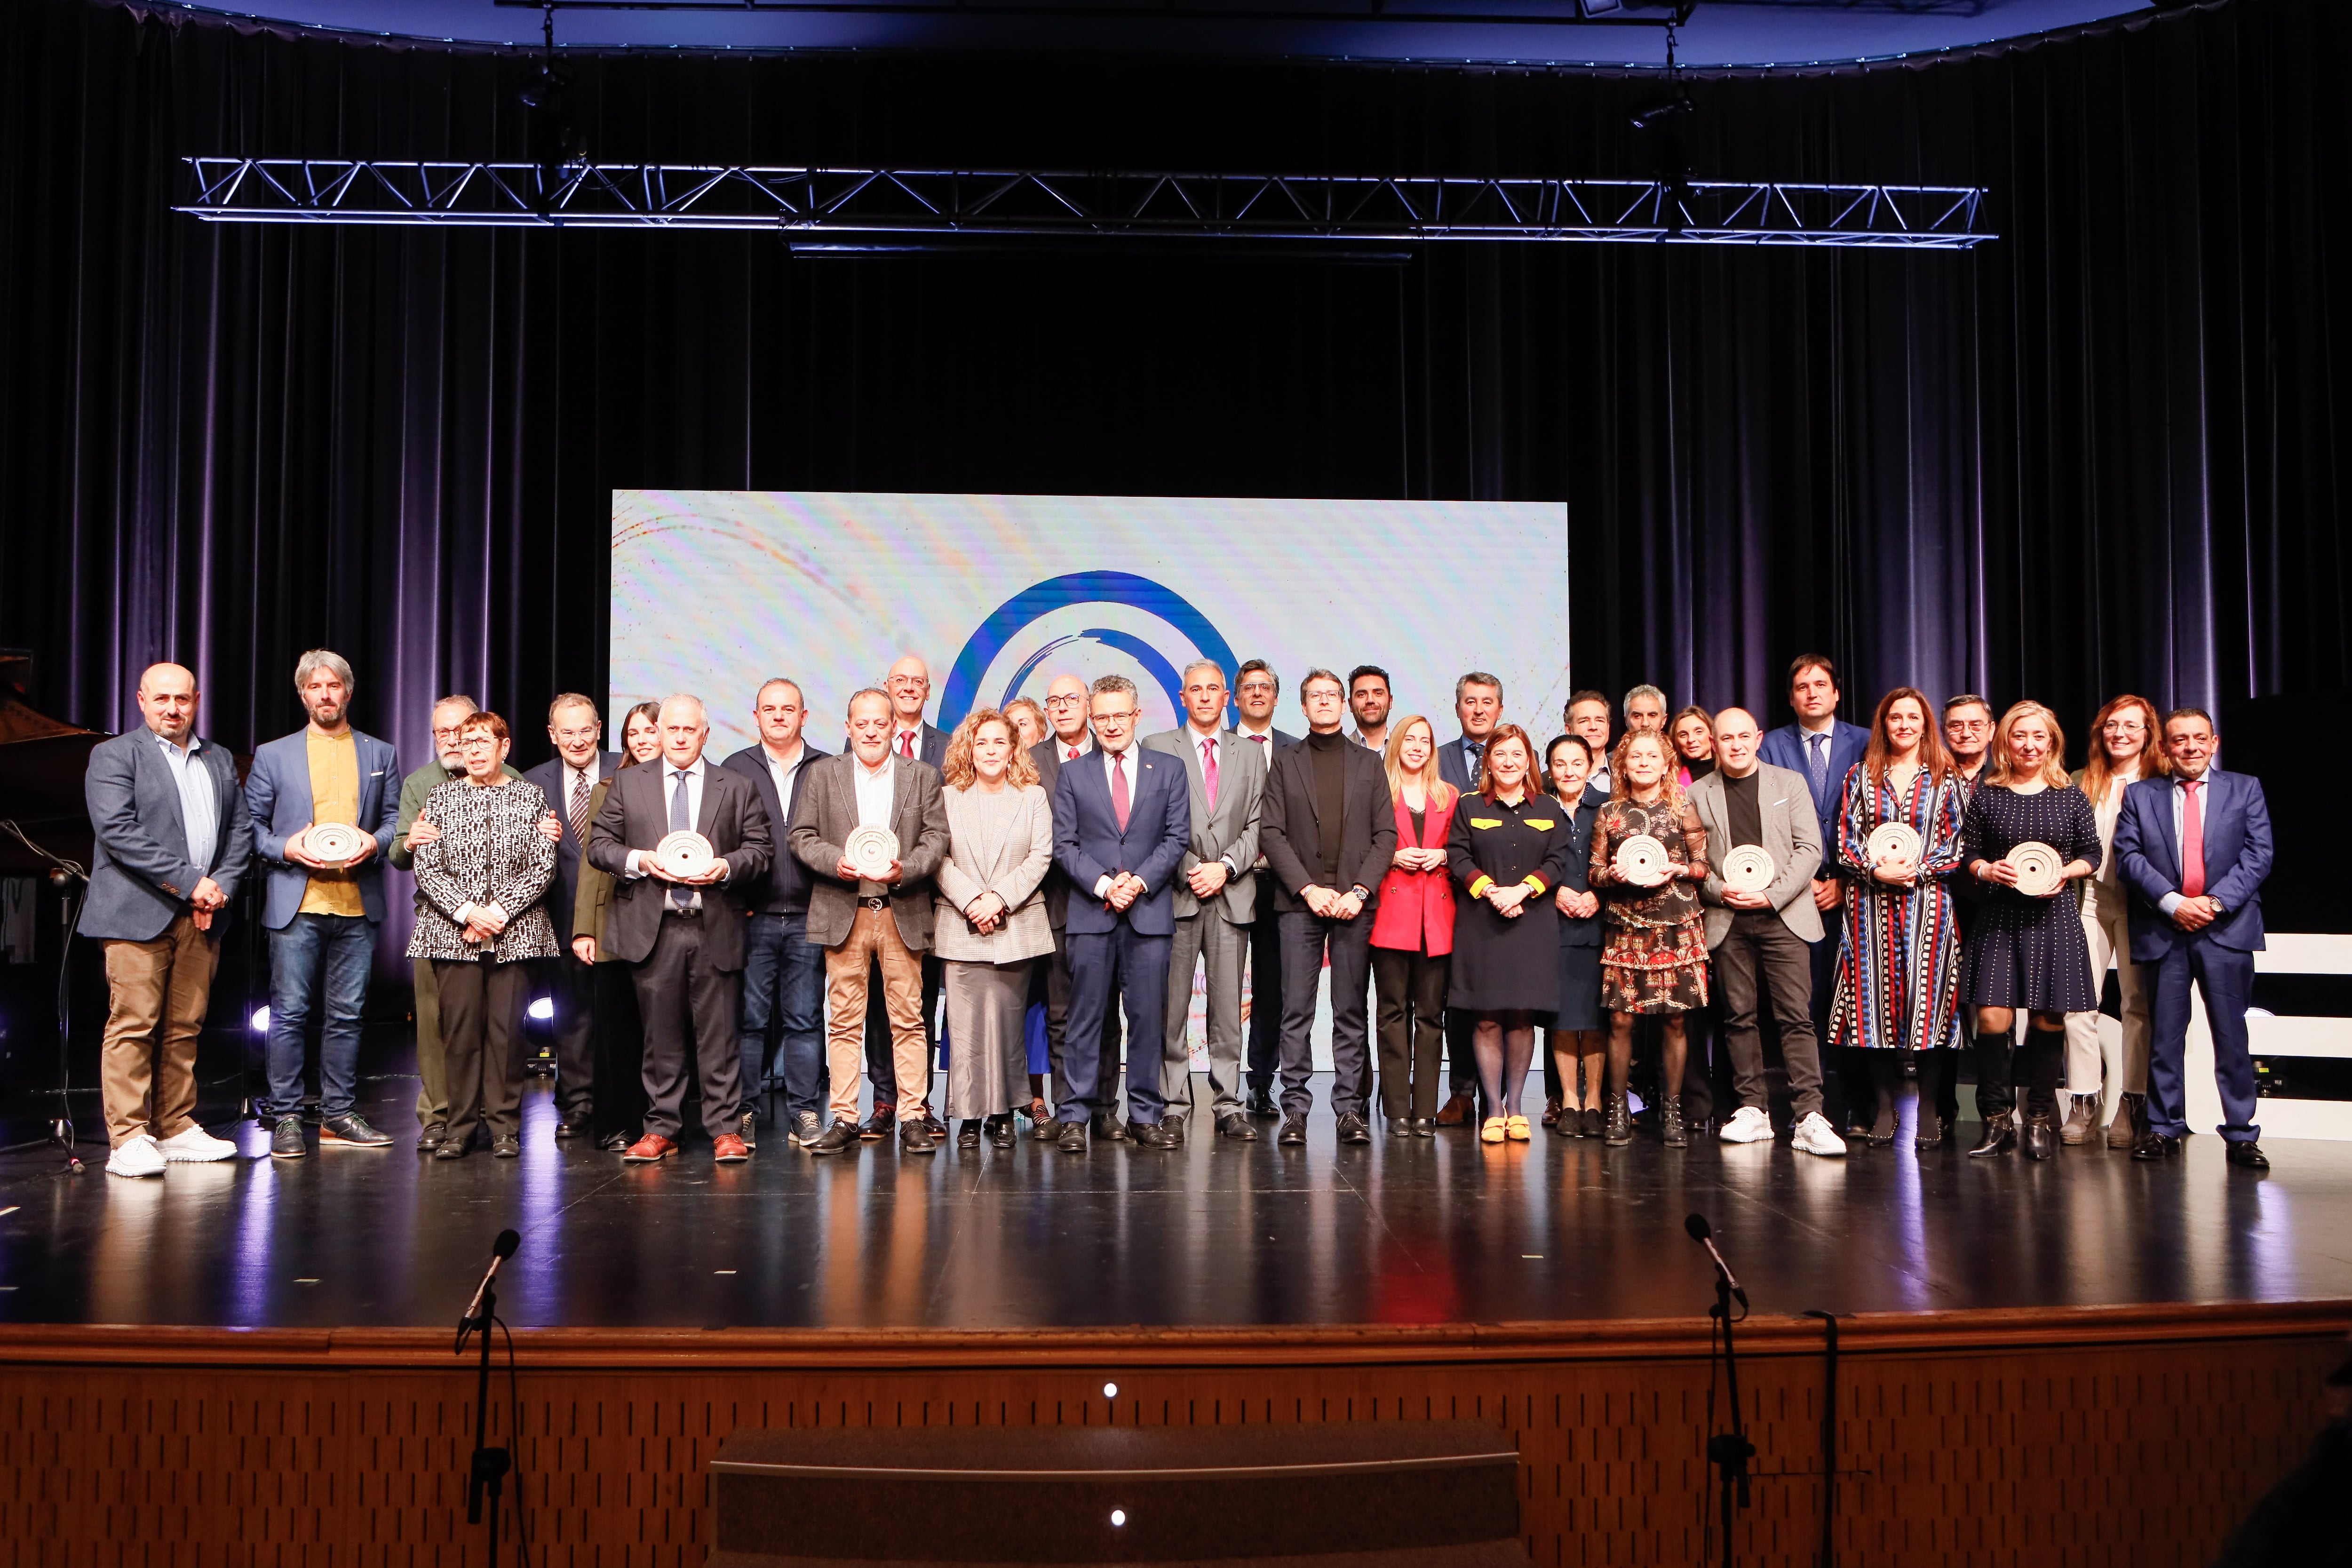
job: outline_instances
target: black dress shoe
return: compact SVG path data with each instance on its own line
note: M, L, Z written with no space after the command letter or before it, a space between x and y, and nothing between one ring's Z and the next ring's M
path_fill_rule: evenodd
M1061 1131L1064 1124L1049 1114L1046 1119L1033 1121L1033 1135L1039 1142L1057 1142L1061 1135Z
M863 1139L862 1131L857 1124L845 1120L835 1120L815 1141L803 1144L812 1155L833 1155L857 1145Z
M992 1146L998 1149L1011 1149L1016 1146L1017 1137L1013 1118L1010 1112L989 1119L986 1127L987 1139Z
M2181 1144L2180 1139L2149 1131L2141 1136L2131 1150L2131 1156L2135 1161L2148 1162L2158 1162L2179 1155Z
M1251 1117L1261 1119L1275 1119L1279 1117L1280 1111L1268 1089L1257 1089L1250 1092L1244 1101L1244 1112Z
M887 1137L894 1128L896 1121L895 1105L886 1103L876 1105L866 1121L857 1127L858 1136L864 1141L879 1141Z
M426 1124L422 1128L416 1147L421 1152L430 1152L436 1150L446 1136L446 1129L445 1122L435 1121Z
M2050 1115L2028 1114L2020 1140L2021 1150L2027 1159L2036 1161L2046 1161L2053 1158L2057 1145L2057 1131Z
M1915 1129L1915 1148L1920 1150L1933 1150L1942 1147L1948 1135L1947 1125L1940 1117L1931 1112L1920 1114Z
M520 1152L519 1136L508 1135L495 1139L491 1152L495 1157L502 1159L518 1158Z
M822 1137L824 1131L824 1124L815 1111L804 1111L794 1116L787 1142L807 1148Z
M2268 1170L2271 1163L2256 1142L2251 1141L2227 1142L2225 1157L2230 1165L2252 1170Z
M1285 1121L1276 1138L1277 1144L1290 1146L1303 1146L1307 1141L1307 1125L1304 1118L1289 1118Z
M1138 1147L1164 1150L1172 1150L1181 1147L1181 1138L1164 1123L1144 1123L1131 1125L1130 1139Z
M1338 1141L1344 1144L1359 1145L1369 1144L1371 1141L1370 1130L1364 1117L1354 1113L1339 1115L1337 1120Z
M558 1141L567 1141L573 1138L586 1136L590 1131L590 1124L585 1119L559 1121L554 1131Z
M1216 1120L1216 1133L1218 1137L1243 1142L1256 1142L1260 1136L1245 1114L1229 1113Z
M942 1121L933 1113L927 1104L922 1112L922 1124L936 1142L944 1142L948 1137L948 1130Z
M290 1115L278 1117L273 1131L270 1152L273 1158L302 1158L309 1153L299 1116Z
M923 1121L909 1120L900 1126L898 1135L901 1152L907 1153L935 1153L940 1146L940 1141L934 1137Z
M1114 1111L1098 1110L1093 1114L1091 1131L1094 1137L1113 1142L1125 1141L1129 1135L1129 1125L1121 1121Z
M1434 1137L1435 1124L1433 1118L1428 1117L1420 1117L1411 1120L1414 1137L1426 1139Z
M598 1150L609 1152L623 1152L635 1141L626 1131L617 1131L607 1134L597 1142Z
M756 1132L757 1114L747 1110L741 1113L739 1119L737 1131L747 1149L756 1149Z
M456 1161L466 1157L469 1152L468 1143L445 1138L436 1148L433 1157L437 1161Z
M1085 1121L1069 1121L1059 1123L1056 1137L1058 1152L1085 1153L1088 1149L1088 1126Z
M964 1119L960 1121L956 1135L956 1145L961 1150L978 1150L982 1140L982 1124L977 1119Z
M1399 1139L1408 1139L1413 1136L1413 1119L1409 1116L1389 1116L1384 1119L1385 1130L1390 1137Z
M1979 1145L1967 1152L1971 1158L1997 1156L2014 1147L2018 1142L2013 1113L2000 1112L1987 1118L1983 1138Z

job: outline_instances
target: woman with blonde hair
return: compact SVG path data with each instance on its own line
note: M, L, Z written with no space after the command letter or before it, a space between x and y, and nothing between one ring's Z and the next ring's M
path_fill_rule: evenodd
M944 756L942 797L950 836L949 853L936 876L934 950L942 963L949 1048L946 1118L958 1124L958 1149L978 1149L983 1131L998 1149L1013 1146L1013 1109L1027 1100L1025 1018L1034 961L1054 950L1052 933L1039 889L1053 856L1053 815L1033 759L1019 742L1015 725L1002 711L986 708L970 714L955 730Z
M2096 1011L2068 1015L2066 1086L2074 1102L2061 1130L2062 1143L2088 1143L2105 1122L2108 1148L2130 1149L2145 1118L2151 1031L2152 979L2131 960L2127 915L2129 894L2116 866L2111 845L2126 788L2141 778L2170 775L2170 763L2163 752L2161 719L2149 700L2127 693L2110 700L2093 720L2090 755L2073 779L2093 806L2100 845L2097 871L2076 883L2078 908L2095 986L2101 984L2111 962L2117 972L2121 1003L2118 1048L2106 1046ZM2110 1109L2104 1097L2112 1097L2112 1121L2103 1113Z
M2063 731L2048 708L2029 700L2011 706L1997 728L1987 769L1968 806L1962 834L1964 863L1984 895L1962 952L1960 999L1976 1009L1979 1109L1985 1121L1985 1138L1970 1155L1989 1158L2020 1144L2029 1159L2049 1160L2056 1150L2056 1097L2063 1068L2065 1015L2096 1010L2098 1000L2083 926L2072 899L2060 900L2067 882L2092 875L2101 852L2095 809L2063 768ZM2011 853L2030 842L2047 846L2062 862L2058 881L2046 893L2022 891ZM2024 1053L2029 1086L2026 1119L2021 1131L2014 1113L2011 1033L2020 1008L2032 1013Z
M1698 889L1708 874L1706 833L1675 782L1673 749L1656 731L1633 731L1620 742L1611 765L1611 795L1592 826L1589 884L1603 894L1607 932L1601 959L1602 1001L1610 1015L1604 1143L1622 1146L1633 1138L1628 1099L1633 1019L1640 1015L1659 1015L1664 1025L1659 1085L1682 1084L1688 1055L1685 1015L1706 1005L1708 997L1707 952ZM1616 870L1615 858L1628 840L1645 836L1662 846L1667 859L1654 880L1631 882ZM1665 1146L1687 1147L1679 1094L1660 1093L1659 1125Z
M1391 1136L1433 1137L1455 907L1447 846L1458 793L1441 777L1433 725L1416 713L1391 724L1383 754L1398 837L1394 858L1379 888L1370 945L1374 986L1379 1096Z

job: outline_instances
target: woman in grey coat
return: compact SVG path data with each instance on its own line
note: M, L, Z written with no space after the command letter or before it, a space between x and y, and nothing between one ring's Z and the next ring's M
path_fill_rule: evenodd
M1028 1102L1024 1017L1034 961L1053 952L1052 931L1038 890L1054 853L1052 811L1034 763L1003 713L982 709L962 721L950 741L942 769L950 846L937 877L935 951L943 963L949 1049L946 1116L959 1121L958 1148L978 1148L984 1124L991 1142L1002 1149L1013 1144L1013 1107Z
M512 1158L520 1152L520 1029L530 960L555 956L560 952L542 900L556 869L556 847L538 827L549 806L538 786L502 773L510 741L508 726L496 713L478 712L465 719L457 739L466 775L434 787L419 817L438 828L438 836L415 850L414 869L422 900L407 953L431 961L439 989L449 1115L436 1160L457 1160L468 1154L476 1124L487 1121L495 1155Z

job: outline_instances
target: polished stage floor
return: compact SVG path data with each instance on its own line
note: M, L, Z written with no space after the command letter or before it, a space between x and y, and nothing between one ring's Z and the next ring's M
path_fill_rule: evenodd
M392 1064L364 1083L363 1109L403 1140L389 1152L328 1149L298 1162L271 1162L260 1126L236 1129L245 1157L136 1182L104 1175L101 1147L72 1175L53 1149L0 1153L0 1322L432 1327L456 1321L499 1229L512 1225L523 1246L503 1278L502 1313L515 1326L1013 1329L1038 1327L1463 1323L1699 1316L1709 1301L1710 1272L1682 1220L1704 1212L1760 1313L1891 1311L2352 1297L2352 1143L2275 1142L2268 1174L2229 1170L2217 1138L2192 1138L2183 1161L2154 1167L2099 1147L2066 1150L2051 1164L1859 1149L1842 1161L1798 1155L1786 1145L1606 1148L1580 1138L1486 1148L1468 1131L1339 1148L1320 1096L1305 1150L1215 1141L1203 1113L1184 1150L1163 1153L1108 1143L1077 1157L1024 1140L1017 1150L901 1156L889 1142L814 1160L772 1136L747 1165L716 1168L699 1139L678 1159L646 1168L555 1140L546 1084L531 1080L521 1158L435 1164L413 1151L412 1079ZM234 1105L235 1080L206 1089L212 1123Z

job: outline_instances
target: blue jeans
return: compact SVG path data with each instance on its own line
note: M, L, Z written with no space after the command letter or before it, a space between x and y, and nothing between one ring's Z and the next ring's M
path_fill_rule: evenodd
M297 913L286 928L270 934L271 972L268 1063L270 1113L279 1116L298 1113L302 1100L306 1034L315 1008L320 1014L320 1106L322 1119L336 1120L352 1111L362 1016L372 967L375 929L366 918Z
M740 1024L741 1093L746 1103L771 1086L766 1072L771 1020L781 1037L778 1058L788 1114L824 1114L829 1089L824 1028L824 951L806 941L806 917L804 913L757 913L749 921Z

